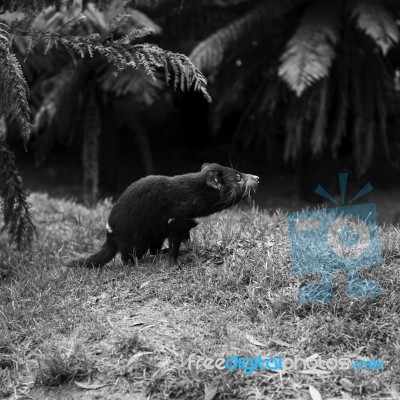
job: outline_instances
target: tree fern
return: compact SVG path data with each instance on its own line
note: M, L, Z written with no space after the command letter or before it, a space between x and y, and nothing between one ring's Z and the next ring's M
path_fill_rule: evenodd
M54 6L57 11L63 8L68 8L72 6L74 0L2 0L0 7L0 12L2 13L7 11L14 12L22 10L28 12L37 11L41 11L44 7ZM100 9L104 9L110 4L112 0L82 0L81 5L82 9L86 8L89 2L94 4ZM158 0L144 0L149 3L153 2Z
M31 131L30 116L28 101L27 99L29 91L27 83L23 75L21 67L15 55L10 50L8 46L7 40L0 40L0 93L2 94L0 97L0 115L5 115L6 117L16 121L19 126L21 134L26 144L28 140ZM4 35L3 38L8 38L8 35Z
M386 128L386 116L395 103L391 59L384 58L390 48L397 52L399 33L395 21L400 15L400 7L394 1L348 0L343 2L331 0L297 2L301 17L285 13L285 5L281 2L256 2L254 7L228 24L223 25L207 38L201 41L190 54L195 64L211 76L216 102L215 113L212 117L213 127L219 128L227 116L236 123L237 129L234 135L234 144L240 139L242 144L259 143L262 137L268 142L272 126L285 135L284 156L286 160L300 156L302 147L308 146L311 155L317 155L329 147L336 156L345 137L353 147L353 152L355 168L359 174L365 173L371 162L375 142L380 138L387 153L389 149ZM269 13L260 18L264 11L254 13L273 3L277 8L277 14ZM277 82L277 76L283 84Z
M161 79L153 79L141 69L132 71L133 70L124 70L116 75L116 69L110 64L99 77L99 82L102 90L112 93L117 97L132 94L136 95L136 101L143 104L150 105L159 97L159 90L163 87ZM157 74L158 77L161 74Z
M324 0L315 3L307 8L294 35L287 45L286 51L281 58L282 62L277 73L299 97L307 87L311 86L312 83L320 79L328 76L330 67L335 56L335 45L339 38L339 3L333 0Z
M2 76L0 88L6 89L0 105L3 113L18 119L23 137L27 140L30 132L29 113L27 98L27 85L16 57L9 51L10 39L17 36L28 39L29 43L27 54L42 41L45 53L57 45L61 45L70 52L81 58L87 56L92 57L97 53L109 62L113 64L121 71L127 68L144 68L147 73L154 77L156 71L162 68L167 68L168 76L173 75L173 88L191 89L201 92L207 100L211 100L206 88L206 79L186 56L164 50L153 44L145 43L131 44L131 40L141 38L152 31L146 28L129 32L123 39L112 40L111 26L105 30L106 35L94 34L83 36L77 36L70 34L75 24L81 21L81 17L76 17L53 32L42 32L31 26L27 26L24 20L19 24L14 22L12 29L9 25L2 23L0 42L0 51L3 55L0 65Z
M44 99L36 113L33 122L33 131L36 136L34 144L36 162L39 165L43 163L56 143L68 145L73 141L75 131L74 127L79 121L80 102L78 100L81 87L83 83L83 76L76 71L72 66L68 65L57 74L43 81L41 86L45 88Z
M11 242L15 242L20 250L30 244L36 233L36 231L29 212L29 206L26 199L26 195L22 187L22 181L19 175L15 164L15 160L14 156L7 146L6 139L6 128L3 116L0 120L0 193L1 203L4 225L1 231L7 231Z
M259 6L250 10L249 12L240 18L236 19L227 25L218 30L205 40L198 44L189 57L198 68L203 71L207 71L212 70L218 67L224 58L226 52L232 44L237 42L240 37L246 34L257 29L257 26L263 25L270 19L275 18L283 12L287 12L296 6L297 1L290 1L284 0L278 3L268 2L264 2Z
M88 6L88 2L68 1L35 0L19 1L11 0L0 3L0 90L2 94L0 101L0 112L10 120L15 119L26 144L31 133L30 114L28 103L28 86L17 58L11 50L13 42L21 48L22 40L25 44L25 58L31 55L39 46L45 55L57 48L64 48L77 66L77 60L88 56L96 63L99 57L114 65L119 72L128 69L142 69L156 81L160 71L164 69L167 83L172 82L174 89L191 90L199 91L208 101L212 101L206 89L206 79L187 57L181 54L167 51L151 43L142 43L142 38L147 36L152 32L159 32L158 25L152 24L153 29L143 26L150 21L139 11L121 15L117 6L110 11L115 14L109 24L103 26L103 32L84 31L90 25L82 23L89 18L101 26L101 17L92 6ZM3 145L0 150L4 163L1 197L4 203L4 213L11 237L21 243L32 238L32 233L29 227L30 219L24 196L18 194L20 181L4 178L6 173L12 174L16 171L9 152ZM50 10L53 29L42 31L35 25L35 11L40 11L43 6L55 5L55 10ZM35 122L36 128L47 118L48 122L54 119L53 108L56 102L53 96L42 108ZM98 174L98 165L91 161L84 182L91 181L92 188L91 199L96 197ZM79 4L82 10L88 9L87 16L75 15L76 9L71 11L72 18L62 24L58 10L70 7ZM29 17L17 19L4 11L14 11L18 9L30 13ZM136 29L126 29L129 24L123 25L131 18L138 22ZM93 122L94 102L84 125L89 126L89 120ZM100 1L93 2L100 7L111 3L115 5L122 2ZM92 153L87 153L88 147L84 145L86 151L84 159L93 161ZM85 137L97 137L98 129L90 129L91 136L87 133ZM61 94L61 88L56 88L53 93L57 98L57 92ZM96 142L84 140L86 144ZM18 221L26 221L22 226Z
M391 47L399 42L400 37L398 28L395 20L389 12L385 8L380 0L358 0L351 3L352 8L351 15L356 21L357 27L366 33L372 39L385 55Z

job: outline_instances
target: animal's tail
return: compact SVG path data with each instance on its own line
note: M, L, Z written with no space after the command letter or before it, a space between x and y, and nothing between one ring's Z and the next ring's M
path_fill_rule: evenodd
M109 232L107 232L107 237L105 243L101 246L100 250L91 256L83 257L71 261L66 265L69 267L73 267L77 266L82 267L97 267L97 268L101 267L107 263L114 258L118 250L116 244L112 238Z

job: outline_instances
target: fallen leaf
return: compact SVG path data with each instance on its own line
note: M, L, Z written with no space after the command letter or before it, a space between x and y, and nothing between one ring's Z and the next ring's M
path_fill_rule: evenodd
M315 387L310 385L309 388L310 395L312 399L313 400L322 400L322 397L320 393Z
M178 357L179 355L180 354L175 351L165 346L164 345L164 349L165 349L172 353L173 354Z
M204 400L213 400L217 393L221 378L219 377L215 377L212 382L206 387Z
M110 386L110 384L90 384L82 382L79 382L75 381L74 383L79 387L83 389L90 390L95 390L106 386Z
M246 337L249 341L251 344L261 347L267 347L267 345L260 342L252 336L248 334L247 333Z
M139 332L143 331L144 330L151 329L149 328L153 327L159 323L158 321L156 324L153 324L147 325L140 329Z
M345 378L341 378L340 380L340 384L346 389L350 391L354 388L354 385L349 379Z
M154 354L151 352L139 352L135 354L128 360L127 364L128 368L133 362L137 361L140 357L145 356L143 355Z
M307 369L309 370L304 370L298 371L298 373L312 375L326 375L331 373L331 371L315 369Z
M362 351L365 347L366 346L362 346L358 348L351 352L344 355L346 357L351 358L355 358L359 356Z
M135 321L131 323L130 326L134 326L143 325L147 322L144 321Z

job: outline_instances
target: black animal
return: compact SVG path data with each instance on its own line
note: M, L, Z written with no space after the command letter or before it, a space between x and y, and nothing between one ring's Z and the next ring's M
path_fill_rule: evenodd
M232 169L215 164L203 164L200 172L192 173L170 177L164 176L148 176L133 183L124 191L111 210L106 228L106 240L98 252L88 257L73 260L69 265L89 266L100 267L110 261L120 251L123 263L128 263L134 261L134 257L141 258L149 249L151 254L155 254L161 250L164 240L168 238L170 256L175 262L178 256L181 243L190 239L190 230L197 225L195 218L207 216L227 208L237 203L255 189L259 182L259 178L253 175L245 174Z

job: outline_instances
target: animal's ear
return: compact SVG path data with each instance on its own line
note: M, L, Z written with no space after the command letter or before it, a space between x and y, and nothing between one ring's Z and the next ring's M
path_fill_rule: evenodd
M208 163L203 163L201 167L201 171L207 167L207 166L211 164Z
M216 171L208 171L206 177L206 184L212 188L218 190L220 190L221 184L218 174Z

